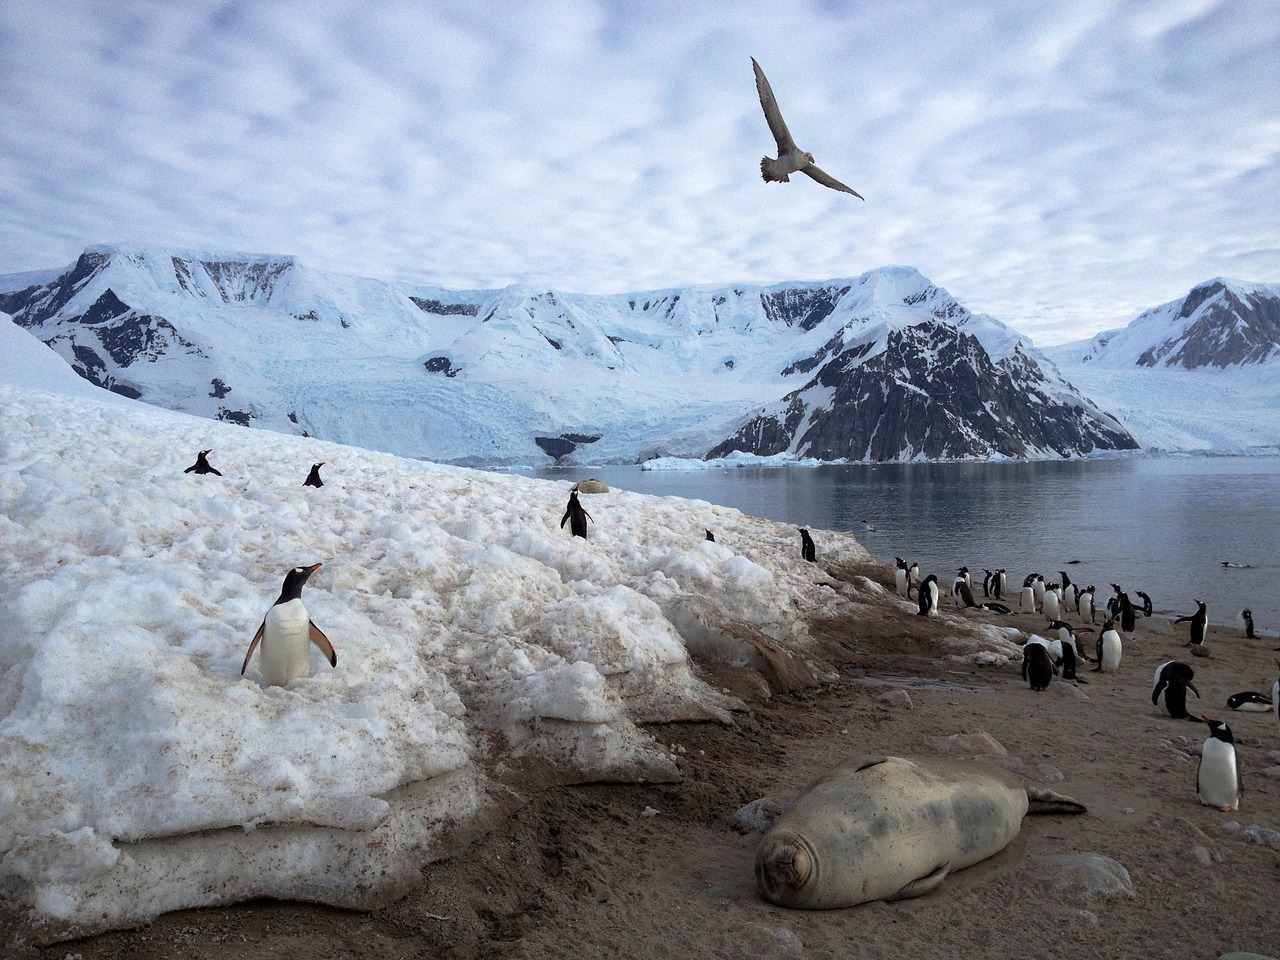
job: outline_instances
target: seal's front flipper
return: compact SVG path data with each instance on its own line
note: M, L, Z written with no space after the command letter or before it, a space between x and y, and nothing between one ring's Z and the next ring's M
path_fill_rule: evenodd
M1075 799L1055 792L1046 788L1027 787L1028 814L1081 814L1087 812L1087 807Z
M939 886L948 874L950 869L950 861L941 865L928 875L908 883L893 895L885 898L886 902L915 898L927 894Z

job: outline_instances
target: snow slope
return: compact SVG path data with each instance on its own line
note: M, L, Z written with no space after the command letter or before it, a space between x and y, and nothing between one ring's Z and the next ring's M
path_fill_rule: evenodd
M683 719L727 721L737 703L697 678L690 655L767 667L765 651L778 644L803 663L812 652L804 617L848 609L817 568L798 562L795 529L701 502L614 492L583 498L594 521L586 541L559 528L569 485L483 473L195 418L98 392L90 396L57 356L7 320L0 323L0 624L0 893L23 906L47 939L133 923L172 909L266 896L357 906L372 903L446 849L446 826L485 816L489 770L522 756L535 756L577 779L677 778L673 757L638 724ZM338 652L336 669L313 652L311 675L283 688L262 686L254 660L241 677L243 654L290 567L319 561L302 599ZM868 556L852 537L815 531L824 560L859 561ZM203 447L223 476L184 474ZM301 486L311 464L324 460L322 489ZM984 646L1005 656L1015 648L994 628Z

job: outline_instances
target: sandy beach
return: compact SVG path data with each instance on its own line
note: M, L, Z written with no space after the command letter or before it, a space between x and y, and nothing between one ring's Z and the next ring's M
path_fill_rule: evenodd
M1245 640L1235 628L1211 628L1206 658L1187 655L1187 627L1161 619L1139 620L1113 676L1081 670L1079 685L1056 679L1045 692L1032 692L1015 662L980 667L948 659L955 638L977 621L1043 632L1042 616L945 609L936 619L915 616L915 604L892 597L892 566L878 563L857 569L826 569L838 586L864 598L857 616L809 624L824 658L839 677L782 692L755 670L700 664L704 677L748 704L731 723L672 724L649 729L680 756L680 781L651 785L565 784L537 765L490 771L508 791L491 821L455 841L456 853L424 867L420 881L402 897L366 913L305 904L262 902L164 915L147 927L26 950L25 955L50 958L350 958L733 957L1073 957L1210 958L1239 950L1274 956L1280 948L1280 919L1272 896L1280 877L1280 736L1274 714L1230 712L1225 698L1244 689L1268 692L1277 675L1273 637ZM752 858L759 835L734 815L758 797L793 795L824 770L852 756L940 754L994 756L994 762L1088 805L1087 815L1027 817L1018 836L998 855L946 878L936 891L917 899L827 911L794 911L770 905L756 892ZM1225 813L1200 805L1196 792L1197 755L1208 726L1174 718L1150 702L1153 670L1174 657L1192 662L1202 698L1190 708L1232 724L1246 791L1239 812ZM887 588L872 603L863 576Z

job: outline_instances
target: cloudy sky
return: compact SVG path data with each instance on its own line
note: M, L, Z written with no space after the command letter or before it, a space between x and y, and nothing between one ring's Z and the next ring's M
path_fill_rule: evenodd
M86 245L106 243L293 255L316 269L470 289L526 284L583 293L616 293L693 284L847 278L887 264L913 265L976 312L990 313L1046 346L1112 328L1214 276L1280 282L1280 9L1274 0L992 0L680 2L342 0L3 0L0 16L0 274L69 264ZM776 151L757 99L749 58L762 63L795 139L825 170L866 196L866 203L797 175L788 185L763 183L758 160Z

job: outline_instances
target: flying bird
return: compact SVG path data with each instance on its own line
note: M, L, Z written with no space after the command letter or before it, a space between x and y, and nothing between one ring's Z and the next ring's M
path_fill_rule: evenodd
M758 63L752 58L758 93L766 119L777 144L778 159L762 158L761 163L762 178L767 182L789 182L789 174L797 172L803 173L826 187L865 199L854 190L829 175L815 165L813 155L797 147L783 119L768 81Z

